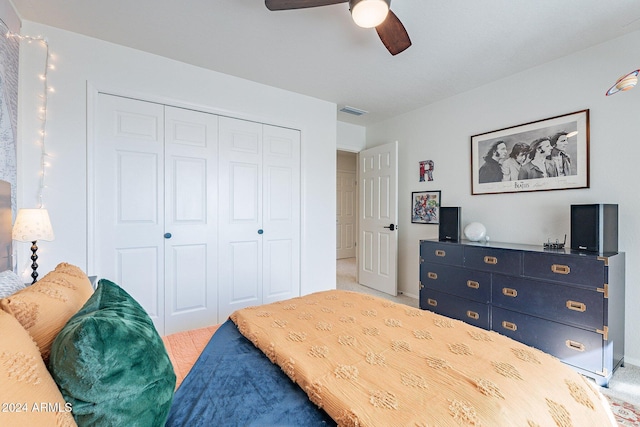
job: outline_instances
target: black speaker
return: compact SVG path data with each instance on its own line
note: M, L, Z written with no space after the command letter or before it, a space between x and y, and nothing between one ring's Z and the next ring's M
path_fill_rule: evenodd
M586 204L582 205L571 205L571 249L582 250L601 253L614 252L618 251L618 204Z
M461 226L461 207L440 207L439 210L440 215L439 224L439 241L454 241L456 242L460 240Z

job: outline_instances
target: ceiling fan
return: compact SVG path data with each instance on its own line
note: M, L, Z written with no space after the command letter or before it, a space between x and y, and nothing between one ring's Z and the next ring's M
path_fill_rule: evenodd
M391 0L265 0L266 7L271 11L318 7L348 2L352 17L356 24L365 28L370 28L375 27L380 39L391 54L396 55L402 52L412 45L405 27L397 17L390 9L390 4Z

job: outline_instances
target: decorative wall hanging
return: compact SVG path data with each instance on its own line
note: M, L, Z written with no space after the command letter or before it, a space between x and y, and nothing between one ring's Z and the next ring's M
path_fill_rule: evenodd
M424 183L425 179L425 175L427 181L433 181L433 177L434 163L432 160L428 160L424 161L419 161L419 181Z
M608 89L605 95L608 96L612 95L621 91L627 91L635 87L638 81L638 75L640 72L640 70L635 70L625 75L620 77L612 87Z
M472 136L471 141L471 161L472 195L486 194L589 188L589 109L572 113Z
M0 38L0 156L0 180L8 181L11 185L11 202L12 212L16 212L17 161L17 121L18 99L18 73L20 44L18 39L9 36L11 30L5 22L0 19L0 30L5 36Z
M419 192L412 192L412 200L411 211L412 213L411 222L421 224L439 224L439 210L441 202L441 191L421 191Z

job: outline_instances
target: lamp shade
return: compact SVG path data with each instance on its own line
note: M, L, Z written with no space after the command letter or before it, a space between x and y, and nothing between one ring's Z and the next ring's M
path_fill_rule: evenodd
M389 9L390 0L350 0L350 7L352 15L352 18L357 25L364 28L370 28L378 26L386 19Z
M31 242L39 240L51 241L55 239L48 212L46 209L19 209L13 228L12 235L14 240L25 242Z

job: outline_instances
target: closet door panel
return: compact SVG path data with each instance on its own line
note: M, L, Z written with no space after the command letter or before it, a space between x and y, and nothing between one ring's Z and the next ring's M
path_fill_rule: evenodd
M158 272L162 270L162 266L157 264L158 260L160 259L157 247L139 247L131 246L127 248L116 248L116 266L117 276L113 281L129 292L145 309L154 322L157 322L163 318L163 308L159 304L163 297L162 289L157 286L158 282Z
M219 317L222 321L237 309L261 303L263 246L262 241L265 232L262 221L262 172L262 124L224 117L219 117L219 124L219 190L219 288Z
M260 197L258 185L260 181L258 164L251 164L245 163L233 162L228 165L230 183L229 184L229 207L231 211L228 216L229 222L241 227L245 224L260 226L260 208L258 202Z
M300 295L300 131L267 125L263 125L263 166L264 170L263 199L264 206L263 219L264 232L263 237L264 258L263 285L263 303L268 303Z
M158 200L159 190L157 182L159 159L157 154L122 150L116 150L117 161L116 172L117 180L116 184L118 189L117 196L117 221L121 224L158 224Z
M166 106L165 111L165 184L166 191L164 236L165 240L165 278L166 306L165 334L216 323L218 319L217 284L217 184L218 116L202 112Z
M240 242L231 242L228 247L230 251L230 262L229 269L231 270L229 288L231 292L230 304L234 305L250 305L259 304L259 299L260 295L258 286L261 282L259 273L261 265L260 254L260 242L256 239L252 241L248 240Z
M207 249L206 245L200 244L187 244L183 245L172 245L169 254L171 258L172 272L171 276L167 275L167 284L171 286L170 293L175 296L175 300L172 301L170 314L174 316L173 323L177 320L176 317L180 315L188 315L194 312L205 310L207 307ZM171 325L167 325L167 329L178 329Z
M157 329L162 332L164 328L164 291L161 285L164 281L164 241L163 237L164 221L164 173L163 152L164 148L163 105L103 94L99 94L97 102L94 154L95 221L93 246L95 273L100 277L114 281L139 301L152 318Z

